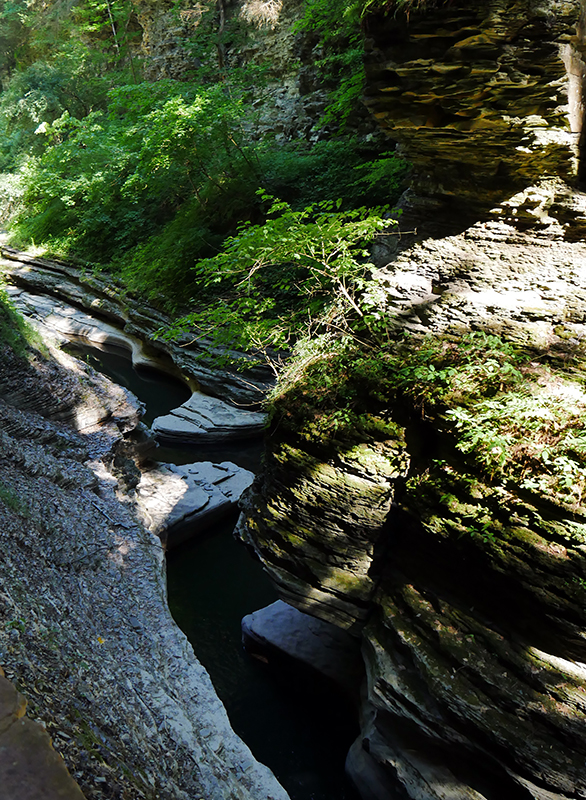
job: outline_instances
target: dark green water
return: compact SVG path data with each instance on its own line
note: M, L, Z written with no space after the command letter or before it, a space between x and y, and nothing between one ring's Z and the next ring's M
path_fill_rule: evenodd
M242 647L240 623L244 615L271 603L278 598L261 567L233 537L231 519L203 539L194 539L168 554L168 581L170 606L174 617L191 642L198 658L209 671L217 692L225 705L233 728L249 746L257 759L269 766L294 800L354 800L358 797L343 775L346 752L358 733L352 709L328 681L290 664L265 664L249 656Z
M186 401L192 394L189 388L179 380L155 370L143 367L136 369L132 366L129 353L121 350L102 351L89 346L76 343L68 346L66 351L87 363L98 371L106 375L112 380L130 390L145 404L146 410L142 419L149 426L156 417L166 414Z
M353 709L329 681L286 660L276 664L262 662L248 655L241 644L241 617L277 600L276 593L261 567L233 537L234 517L168 553L167 566L169 601L173 616L192 644L196 655L209 672L217 692L225 705L233 728L249 746L257 759L271 768L293 800L358 800L357 794L344 775L345 756L359 730ZM190 393L183 385L160 373L135 371L126 355L84 348L81 356L96 369L132 391L147 406L146 423L185 401ZM262 447L258 441L232 444L197 446L176 450L161 448L155 453L158 460L180 464L203 460L218 462L228 460L256 472L260 464ZM72 353L80 357L78 346Z

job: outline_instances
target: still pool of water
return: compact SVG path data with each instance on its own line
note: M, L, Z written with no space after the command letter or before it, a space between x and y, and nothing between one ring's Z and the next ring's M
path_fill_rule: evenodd
M218 693L225 705L233 728L249 746L258 760L268 765L294 800L355 800L358 796L344 776L344 756L358 733L355 715L345 699L330 682L293 665L264 663L249 656L242 646L240 622L244 615L271 603L278 598L262 568L232 536L233 520L228 520L210 535L190 541L167 555L170 608L174 617L191 642L198 658L208 670Z
M156 370L144 367L137 369L132 366L129 353L122 350L113 350L103 351L89 346L75 343L66 347L67 352L82 360L117 383L133 392L145 405L146 409L142 419L147 425L151 425L156 417L166 414L189 399L193 392L181 381Z

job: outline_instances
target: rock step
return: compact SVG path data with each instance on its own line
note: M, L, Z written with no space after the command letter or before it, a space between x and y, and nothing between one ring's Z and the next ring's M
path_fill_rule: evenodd
M6 678L0 667L0 782L2 800L84 800L84 794L69 773L61 756L53 749L50 738L42 725L25 717L26 700Z
M227 461L219 464L200 462L179 466L171 464L159 464L154 468L144 472L137 488L137 507L142 521L151 531L159 536L168 548L176 546L187 539L206 530L210 525L234 511L241 495L254 479L253 473Z
M261 436L266 422L265 413L244 410L234 407L219 399L196 392L183 404L166 415L158 417L153 421L152 430L158 440L167 443L186 443L206 441L217 441L255 438Z

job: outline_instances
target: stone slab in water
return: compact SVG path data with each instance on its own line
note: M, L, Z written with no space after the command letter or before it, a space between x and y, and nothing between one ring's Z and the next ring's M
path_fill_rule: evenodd
M270 605L244 617L242 621L243 636L245 643L251 641L264 647L273 647L315 669L335 681L344 688L351 691L357 689L363 672L359 642L345 631L332 624L304 613L280 600Z
M191 398L168 414L155 419L151 428L157 438L168 443L180 443L242 439L248 439L261 435L267 416L260 412L254 412L236 408L219 399L195 392Z
M253 482L254 474L230 462L215 464L209 461L179 466L160 463L156 468L144 473L137 488L137 503L140 515L150 530L158 535L170 546L174 546L207 528L212 523L230 513L234 508L242 493Z

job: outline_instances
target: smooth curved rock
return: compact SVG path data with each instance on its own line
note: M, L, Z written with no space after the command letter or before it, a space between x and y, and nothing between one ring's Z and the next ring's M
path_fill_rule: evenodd
M143 521L152 532L157 534L169 548L205 530L212 524L234 510L242 492L253 482L254 474L229 462L215 464L208 461L185 465L160 464L154 469L144 471L137 487L136 503Z
M120 328L53 297L48 295L31 293L14 286L8 286L7 292L16 310L35 325L45 340L52 340L59 344L74 342L87 343L99 349L111 348L128 352L134 367L147 367L171 374L176 378L178 372L171 363L146 353L144 343L137 337L129 334Z
M161 331L172 327L173 320L162 312L130 297L106 277L60 262L37 258L2 244L5 235L0 235L1 254L0 268L9 283L8 290L18 303L19 291L24 290L23 301L30 294L33 318L48 317L53 302L59 308L70 307L66 314L75 319L78 309L82 316L76 321L60 319L60 313L56 312L54 335L62 336L67 330L78 325L81 336L89 335L103 341L109 338L131 352L136 363L147 364L187 382L193 390L197 388L212 395L225 398L237 404L258 405L275 382L271 372L252 355L241 352L230 352L238 367L217 367L218 356L227 352L218 348L210 338L183 334L175 341L167 341L160 336ZM103 327L96 319L105 321ZM38 301L41 305L35 310Z
M177 377L180 373L173 363L146 353L144 342L122 329L47 295L35 295L16 287L8 287L8 293L16 309L33 323L44 339L59 344L71 342L84 342L101 349L113 348L129 353L133 366L148 367ZM206 441L219 441L254 438L261 435L266 419L266 414L238 408L217 398L213 398L196 391L192 397L181 406L154 421L152 430L159 440L171 445ZM196 384L183 374L182 379L193 390Z
M158 440L169 445L175 444L196 443L203 441L219 441L254 438L262 434L266 421L265 413L242 410L230 405L222 400L205 395L196 392L183 404L166 415L155 418L151 428Z

